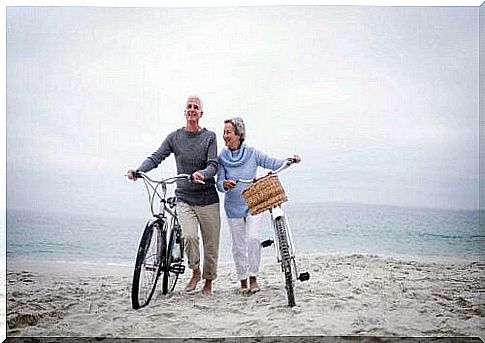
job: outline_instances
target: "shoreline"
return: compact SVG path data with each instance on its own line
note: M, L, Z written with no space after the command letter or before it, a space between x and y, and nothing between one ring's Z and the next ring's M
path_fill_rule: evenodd
M6 271L22 269L37 272L53 274L63 274L69 276L84 275L88 276L117 275L122 275L133 272L134 262L123 262L119 263L113 262L79 261L42 261L27 259L9 259L6 261L0 261L0 267ZM403 262L429 264L458 264L481 263L485 263L485 258L478 256L439 256L435 255L423 256L401 255L398 254L390 255L367 253L308 253L304 254L297 254L297 259L341 258L359 257L359 256L383 259L398 262ZM262 266L267 265L271 265L276 263L273 253L262 253ZM219 267L225 268L229 268L234 265L233 260L229 261L223 261L218 263Z
M299 272L310 271L310 280L297 283L295 289L297 306L291 308L287 307L281 270L278 264L264 264L259 277L261 291L250 296L241 294L232 263L220 263L218 277L214 282L214 295L206 298L200 294L201 284L195 294L186 294L183 289L190 275L189 271L182 275L173 293L168 296L160 295L160 284L150 305L137 311L133 310L130 302L132 269L128 267L112 266L108 273L98 268L70 268L69 272L58 266L50 270L46 264L28 265L7 263L7 304L6 323L8 336L125 337L203 337L308 336L473 336L484 337L483 321L485 305L480 296L483 291L480 276L484 266L482 262L456 263L426 263L398 260L369 255L355 255L344 256L324 255L302 257L297 260Z

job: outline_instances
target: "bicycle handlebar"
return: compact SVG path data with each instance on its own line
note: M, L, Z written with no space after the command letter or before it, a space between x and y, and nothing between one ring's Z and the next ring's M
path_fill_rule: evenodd
M160 180L155 180L149 177L146 173L138 171L133 171L133 176L137 178L143 178L150 182L163 184L170 184L176 182L177 180L181 180L186 179L190 181L194 181L192 177L192 175L186 174L179 174L169 178Z
M170 184L175 182L179 180L183 180L185 179L191 182L202 183L200 184L205 184L205 181L195 180L192 175L186 174L179 174L169 178L160 180L155 180L149 177L145 172L137 171L132 171L132 175L136 178L140 178L144 179L153 183L162 184Z
M131 175L135 181L137 178L141 178L145 185L147 190L150 207L151 212L153 216L160 216L155 214L154 207L154 201L155 197L158 197L163 205L163 211L168 211L172 216L176 215L167 204L166 198L167 186L169 184L171 184L179 180L186 180L190 182L206 183L203 181L195 180L192 175L186 174L179 174L169 178L160 180L155 180L151 178L144 172L136 171L131 170ZM157 190L160 185L162 189L161 192Z
M277 174L286 169L293 164L296 163L296 159L294 158L287 158L283 165L274 171L271 171L267 174ZM255 179L239 179L235 180L236 183L240 182L247 183L251 183L257 180L257 178L253 178Z

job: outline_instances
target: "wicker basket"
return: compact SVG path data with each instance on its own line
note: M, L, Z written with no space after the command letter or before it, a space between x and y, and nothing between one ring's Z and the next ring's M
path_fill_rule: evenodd
M276 174L269 174L252 183L251 185L242 192L243 197L248 205L249 209L251 215L255 215L270 209L288 200L284 190Z

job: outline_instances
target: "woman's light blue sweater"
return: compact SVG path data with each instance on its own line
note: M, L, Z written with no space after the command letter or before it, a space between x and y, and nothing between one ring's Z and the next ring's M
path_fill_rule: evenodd
M285 160L273 158L258 150L243 143L238 150L230 150L225 147L218 157L219 166L217 176L217 181L216 185L218 190L225 193L224 208L228 218L243 218L249 216L249 209L241 193L250 184L244 183L237 183L235 187L226 191L223 186L224 180L251 179L255 178L258 166L268 169L275 170L282 166Z

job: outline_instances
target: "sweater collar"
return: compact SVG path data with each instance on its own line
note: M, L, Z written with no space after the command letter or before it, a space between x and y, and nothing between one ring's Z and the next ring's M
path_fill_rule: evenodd
M226 147L227 148L224 148L220 155L221 162L226 165L232 167L236 167L240 166L246 162L249 157L249 155L247 147L243 142L238 150L231 150Z
M195 137L197 136L206 130L204 127L201 127L201 129L195 132L189 131L185 128L187 127L182 127L182 129L187 136L190 137Z

